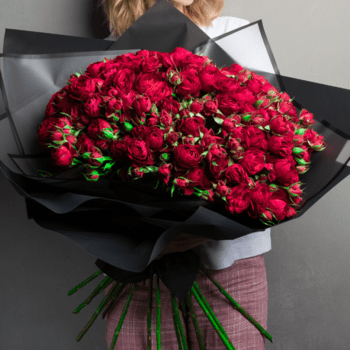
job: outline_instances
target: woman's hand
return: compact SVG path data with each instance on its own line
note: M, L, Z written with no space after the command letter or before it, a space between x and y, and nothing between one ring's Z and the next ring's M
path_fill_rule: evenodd
M178 252L183 252L191 249L201 244L203 244L208 242L212 240L212 239L185 233L178 233L173 240L169 242L163 250L155 259L156 260L157 260L161 258L166 254L168 254Z

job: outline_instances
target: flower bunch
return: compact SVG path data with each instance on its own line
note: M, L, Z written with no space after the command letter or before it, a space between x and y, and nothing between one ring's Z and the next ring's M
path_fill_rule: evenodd
M314 124L313 115L304 109L298 114L287 93L280 93L263 77L236 64L218 69L206 56L196 55L185 49L177 47L171 53L143 50L118 56L113 59L90 64L84 74L76 73L70 76L66 86L52 96L46 108L44 119L38 130L38 142L50 152L53 164L60 167L71 167L78 164L86 168L86 180L96 180L114 168L121 179L139 179L146 173L154 173L172 192L176 189L185 195L195 194L210 201L218 197L225 202L225 207L231 214L240 213L246 210L249 216L259 219L266 224L272 224L272 219L279 220L296 215L295 207L302 201L299 175L308 171L312 151L321 151L326 147L323 137L308 127Z

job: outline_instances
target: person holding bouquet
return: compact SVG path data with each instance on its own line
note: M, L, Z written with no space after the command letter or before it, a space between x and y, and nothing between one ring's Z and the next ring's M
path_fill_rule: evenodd
M202 261L201 269L211 276L265 329L267 328L267 316L268 294L264 254L271 249L271 228L252 233L238 239L218 241L185 233L178 234L165 248L156 259L160 259L164 255L193 249ZM243 350L265 350L265 339L258 329L229 304L226 299L204 273L200 273L196 281L236 349ZM215 37L249 23L249 21L229 16L219 16L224 7L224 0L168 0L172 5L190 19L211 38ZM147 315L150 280L136 283L135 293L118 338L118 349L147 349ZM158 1L156 0L100 0L112 34L104 40L116 40L141 16ZM162 309L162 348L168 350L178 349L172 314L171 300L168 288L160 281L160 288ZM207 349L221 350L226 348L198 304L193 303L200 329ZM106 338L108 346L110 346L131 287L128 283L120 294L106 318ZM198 343L194 326L189 315L181 313L180 318L186 332L185 336L190 349L199 349ZM156 315L152 315L152 350L156 345ZM154 276L153 295L156 295L156 285ZM106 295L111 290L111 285L104 290Z

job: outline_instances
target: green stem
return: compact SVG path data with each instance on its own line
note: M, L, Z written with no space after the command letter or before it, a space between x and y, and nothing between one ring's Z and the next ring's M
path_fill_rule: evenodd
M81 310L82 309L91 302L94 297L95 297L105 289L109 284L113 282L113 279L107 276L106 277L95 289L85 301L76 308L73 312L73 314L76 314L80 312Z
M114 295L111 295L109 303L106 308L103 314L102 315L102 319L104 319L108 313L112 310L117 301L118 300L116 300L119 295L122 291L124 286L126 286L121 283L119 283L118 286L113 294Z
M225 297L232 303L234 308L236 309L248 320L262 333L262 335L272 342L272 337L255 319L238 304L224 289L215 279L210 276L203 270L201 270L216 286Z
M160 296L159 281L159 277L157 274L156 283L156 288L157 306L157 326L156 330L157 340L157 350L161 350L161 301Z
M151 338L152 334L151 332L152 328L152 307L153 289L153 277L154 276L150 277L149 296L148 308L148 312L147 325L148 323L147 332L147 350L151 350L152 344Z
M201 299L213 318L216 322L219 328L222 333L226 338L232 346L233 346L226 332L217 318L207 301L201 291L196 281L194 283L194 287L196 290Z
M91 326L98 316L99 314L106 305L108 302L111 295L112 295L118 284L117 281L102 301L101 303L95 312L92 316L90 320L78 336L77 338L77 342L79 342Z
M119 335L120 329L121 329L127 312L131 301L131 299L135 291L135 283L133 283L127 300L125 305L120 319L117 327L112 341L110 346L109 350L113 350L117 341Z
M172 292L170 292L172 303L175 313L175 320L178 328L179 328L182 341L182 344L184 348L184 350L188 350L188 346L186 338L185 339L183 328L179 314L178 307L175 297Z
M201 350L205 350L206 348L205 344L203 340L202 334L199 326L195 312L192 301L192 294L190 290L186 298L187 304L190 311L190 315L196 332L198 342Z
M73 294L78 290L90 282L97 277L103 273L102 270L99 270L91 276L75 287L68 292L68 296L72 295Z
M174 326L175 331L178 343L178 350L182 350L182 346L180 332L177 322L175 309L172 296L170 291L172 306L172 311Z
M214 328L217 333L228 350L233 350L235 349L232 344L233 343L230 343L226 337L221 331L216 321L211 315L211 314L207 308L204 304L199 295L197 292L195 287L192 287L191 290L197 301Z

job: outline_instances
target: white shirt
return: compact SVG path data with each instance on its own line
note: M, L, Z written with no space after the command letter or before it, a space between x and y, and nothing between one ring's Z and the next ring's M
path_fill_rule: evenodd
M264 230L252 233L236 239L230 240L213 240L193 248L197 254L201 257L201 262L207 269L218 270L230 267L236 260L253 257L267 252L271 250L271 227ZM214 38L225 33L233 30L245 25L249 24L250 21L230 16L220 16L212 21L212 25L209 27L198 27L211 38ZM106 40L116 40L115 36L110 35ZM255 221L259 219L251 219Z

